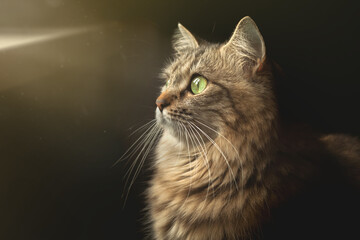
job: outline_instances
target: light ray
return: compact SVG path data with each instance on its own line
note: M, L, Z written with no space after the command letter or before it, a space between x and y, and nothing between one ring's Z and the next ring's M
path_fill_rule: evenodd
M77 35L91 31L99 27L97 26L87 26L89 27L68 28L56 29L58 30L50 29L31 29L33 30L27 29L0 29L0 51L12 49L29 45L63 38L71 36Z

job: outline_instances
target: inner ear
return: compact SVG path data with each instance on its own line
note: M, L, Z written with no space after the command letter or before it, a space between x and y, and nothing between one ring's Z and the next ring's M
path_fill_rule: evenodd
M191 32L184 27L184 26L179 23L178 24L178 28L175 32L174 36L173 37L173 47L176 52L180 53L186 50L190 49L194 49L198 47L199 46L197 41L195 37L191 34Z
M266 53L265 44L262 36L257 26L253 20L249 17L245 17L240 20L235 29L230 39L230 40L221 48L229 53L238 55L239 57L244 58L244 57L252 62L252 66L255 67L254 71L261 70L264 62Z

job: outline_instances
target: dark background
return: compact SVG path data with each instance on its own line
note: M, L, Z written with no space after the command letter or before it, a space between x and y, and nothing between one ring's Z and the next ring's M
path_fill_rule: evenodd
M247 14L255 20L265 39L269 56L278 62L289 76L280 86L282 111L290 118L307 122L322 132L340 132L360 136L359 95L360 91L359 66L359 9L354 1L204 1L165 1L31 0L0 0L0 239L141 239L141 210L144 206L142 194L146 185L146 174L142 174L131 191L125 207L121 198L124 188L124 172L129 167L122 162L112 168L113 163L121 156L135 139L128 137L132 131L153 118L155 107L154 102L161 84L157 75L171 51L171 36L179 21L199 37L215 42L222 42L229 38L238 21ZM66 29L86 28L84 31L25 44L16 43L39 36L53 35Z

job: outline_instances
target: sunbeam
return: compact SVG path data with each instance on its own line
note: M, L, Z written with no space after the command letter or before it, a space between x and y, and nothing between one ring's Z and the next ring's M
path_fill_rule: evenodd
M27 30L12 29L0 30L0 51L16 48L39 43L67 37L81 34L92 31L98 28L98 26L90 26L89 27L67 28L59 29L55 30L53 29L31 29L33 30L25 29Z

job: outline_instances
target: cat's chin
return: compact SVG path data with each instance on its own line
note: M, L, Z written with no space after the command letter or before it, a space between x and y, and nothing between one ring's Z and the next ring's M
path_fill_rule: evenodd
M170 125L169 119L168 121L164 116L164 112L163 114L159 109L160 108L156 108L155 112L157 123L160 126L165 129L167 125Z
M155 112L157 123L165 132L171 135L175 138L180 142L188 145L192 145L196 146L199 144L208 142L210 139L214 140L217 136L217 130L216 132L217 127L212 125L208 123L208 127L204 127L206 124L198 124L201 126L196 126L192 128L187 125L188 124L178 123L177 120L173 120L166 109L161 112L157 107ZM189 128L191 130L185 130Z
M164 111L162 113L157 107L155 112L156 116L157 124L164 129L164 131L168 132L169 134L178 139L180 134L178 130L177 131L178 127L176 127L176 123L174 123L168 115L166 109L162 110Z

